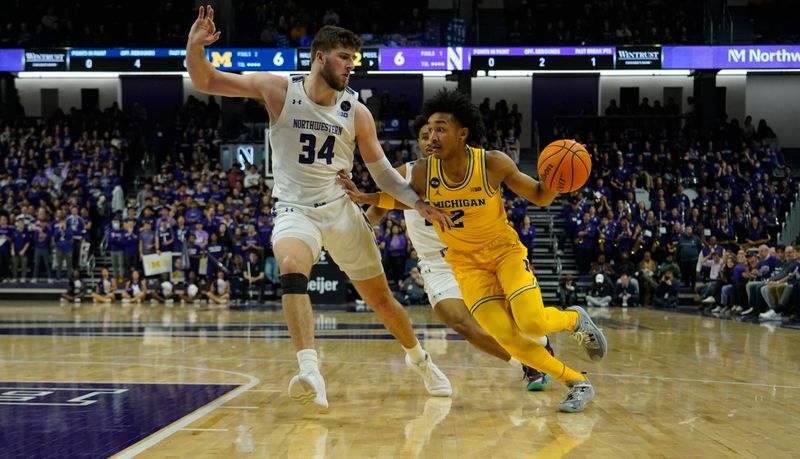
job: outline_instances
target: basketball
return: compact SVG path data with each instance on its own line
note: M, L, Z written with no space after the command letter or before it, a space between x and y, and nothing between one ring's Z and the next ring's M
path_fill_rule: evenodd
M580 189L587 181L591 172L591 158L584 146L573 140L564 139L554 141L545 147L540 154L537 167L540 180L547 188L560 193L570 192Z

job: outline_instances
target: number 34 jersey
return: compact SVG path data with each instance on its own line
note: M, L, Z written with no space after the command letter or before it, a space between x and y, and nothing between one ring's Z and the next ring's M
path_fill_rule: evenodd
M274 174L274 196L282 201L307 206L331 202L345 195L343 188L336 181L337 170L352 170L355 143L355 114L358 101L357 93L349 87L339 93L335 104L331 106L322 106L315 103L307 96L303 84L304 76L291 77L282 111L277 121L270 126L269 136Z
M468 147L465 154L469 155L466 175L463 181L456 183L446 178L441 161L434 156L428 157L427 170L427 198L431 205L449 214L454 224L454 228L444 231L436 224L435 228L441 240L450 250L465 251L475 251L484 247L505 233L508 228L508 222L500 189L491 189L488 180L485 162L485 150Z

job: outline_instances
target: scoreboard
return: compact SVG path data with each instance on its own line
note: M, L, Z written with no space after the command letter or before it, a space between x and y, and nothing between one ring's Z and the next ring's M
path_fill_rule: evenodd
M366 47L355 53L354 58L355 71L380 70L380 61L379 48ZM297 51L297 64L296 69L299 71L310 71L312 57L310 48L299 48Z
M711 69L800 69L800 45L698 46L679 46L634 45L628 46L542 47L445 47L411 48L364 47L354 56L355 72L370 71L418 72L423 71L492 71L496 70L543 71L587 71L638 69L674 69L678 70ZM34 48L30 49L0 49L0 72L74 72L182 72L186 71L185 48ZM205 57L217 68L224 71L271 71L300 72L309 71L312 57L309 48L208 48Z
M472 56L471 68L475 70L589 70L609 70L614 69L614 60L612 55L587 56L567 55L548 55L544 56Z

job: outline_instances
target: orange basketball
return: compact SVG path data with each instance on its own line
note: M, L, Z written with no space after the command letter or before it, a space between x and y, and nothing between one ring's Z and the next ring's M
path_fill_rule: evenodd
M545 147L539 155L538 166L539 179L547 188L560 193L570 192L580 189L588 180L591 170L591 158L584 146L572 140L564 139L554 141Z

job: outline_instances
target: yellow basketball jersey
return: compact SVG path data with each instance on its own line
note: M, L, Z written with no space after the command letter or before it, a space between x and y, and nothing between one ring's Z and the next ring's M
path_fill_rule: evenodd
M456 183L446 178L441 161L434 156L428 158L426 197L432 206L450 214L455 227L444 231L436 225L436 230L442 242L451 249L469 251L478 249L487 245L505 232L508 227L508 223L501 193L496 189L491 189L488 180L485 163L485 150L467 147L469 158L466 175L462 183Z

